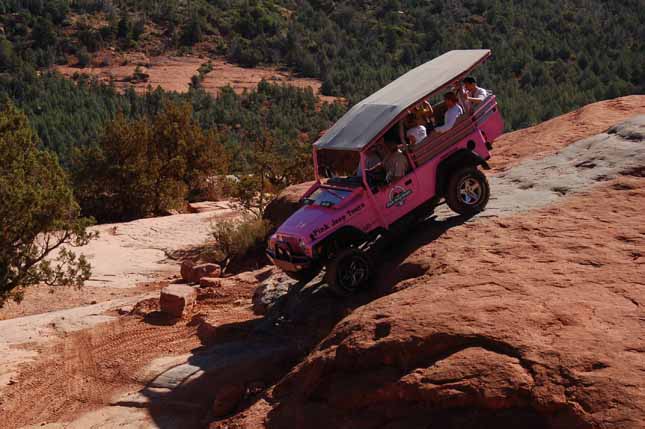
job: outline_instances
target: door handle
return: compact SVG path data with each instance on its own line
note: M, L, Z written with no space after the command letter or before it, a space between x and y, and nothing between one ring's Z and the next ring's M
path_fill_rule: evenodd
M411 185L412 181L411 179L410 179L406 181L405 184L407 186Z

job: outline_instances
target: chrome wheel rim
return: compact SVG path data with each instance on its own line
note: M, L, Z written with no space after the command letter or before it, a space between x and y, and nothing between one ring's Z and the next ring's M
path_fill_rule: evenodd
M366 262L362 258L356 257L352 257L351 259L343 263L341 269L338 274L339 283L344 289L352 291L357 289L368 277L369 269Z
M465 204L470 205L474 205L478 203L481 199L483 194L483 188L480 182L476 179L472 177L465 177L460 183L458 189L460 201Z

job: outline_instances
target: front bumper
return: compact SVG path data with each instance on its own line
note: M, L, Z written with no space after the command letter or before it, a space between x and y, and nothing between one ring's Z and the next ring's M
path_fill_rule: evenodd
M312 258L304 255L295 255L289 250L283 250L279 247L276 247L276 250L274 250L267 248L266 252L267 256L273 264L284 271L295 272L310 268L313 264Z

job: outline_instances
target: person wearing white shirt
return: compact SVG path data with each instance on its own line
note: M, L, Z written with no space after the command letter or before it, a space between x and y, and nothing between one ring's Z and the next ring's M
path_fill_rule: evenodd
M423 123L423 119L415 119L415 125L407 130L406 135L411 145L413 145L420 142L426 138L427 134L427 130Z
M439 133L444 133L452 129L456 122L459 117L463 115L464 111L461 105L459 105L459 101L457 97L454 92L449 92L444 95L444 102L447 109L444 115L444 124L433 129Z
M463 82L466 92L466 97L467 101L475 105L479 104L485 100L488 95L488 91L478 86L475 78L471 77L466 77Z

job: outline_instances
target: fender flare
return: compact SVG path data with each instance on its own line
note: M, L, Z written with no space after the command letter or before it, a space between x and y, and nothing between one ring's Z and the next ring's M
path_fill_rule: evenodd
M369 234L368 234L353 226L346 225L330 233L314 245L315 248L325 252L328 244L335 240L340 239L349 243L361 243L369 239Z
M475 146L473 141L469 141L468 144L469 149L460 149L445 159L441 161L437 169L437 180L436 195L442 195L451 173L457 169L462 167L473 166L480 166L485 170L490 170L490 167L486 160L472 150Z

